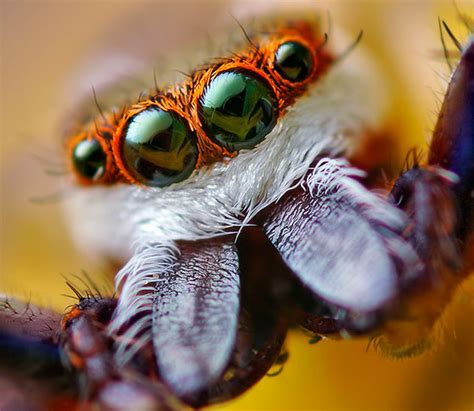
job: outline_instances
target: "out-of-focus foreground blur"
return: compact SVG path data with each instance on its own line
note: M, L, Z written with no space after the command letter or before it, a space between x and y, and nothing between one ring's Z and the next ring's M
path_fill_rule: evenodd
M243 18L257 9L277 7L279 1L200 2L84 1L65 2L58 0L6 1L1 3L1 196L1 251L0 290L61 310L74 301L61 295L68 293L63 276L85 270L100 278L105 275L104 268L79 256L68 236L60 203L68 199L57 173L65 170L58 125L64 120L64 107L82 92L89 93L96 80L88 69L96 66L125 72L139 61L159 65L159 57L186 46L195 35L213 37L213 27L221 26L223 20L236 25L231 15ZM474 405L474 282L472 278L460 288L452 305L444 317L437 347L421 357L404 360L390 360L367 348L367 341L322 342L316 345L308 344L309 337L296 332L288 337L289 360L280 376L265 379L241 398L216 409L346 409L473 410ZM448 77L447 67L443 59L437 24L438 15L446 20L460 39L466 39L466 31L459 22L453 3L377 1L322 1L319 6L324 17L328 11L333 22L355 38L360 29L364 30L363 46L371 48L390 79L394 94L393 123L397 125L403 151L415 146L426 148ZM458 2L458 8L472 15L474 2ZM149 67L150 87L153 83L153 67ZM193 66L193 61L184 61L184 68ZM287 7L295 7L288 0Z

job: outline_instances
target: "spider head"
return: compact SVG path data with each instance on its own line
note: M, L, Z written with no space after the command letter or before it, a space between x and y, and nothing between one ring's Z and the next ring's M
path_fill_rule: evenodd
M303 20L254 23L245 40L234 45L235 52L225 57L199 60L188 79L144 95L123 109L120 115L111 115L112 131L109 138L102 138L94 122L90 122L87 143L80 139L72 139L69 144L74 173L79 183L78 192L68 206L73 215L87 215L73 229L79 242L88 250L120 260L130 254L129 248L134 239L147 238L162 242L199 239L229 231L237 231L252 220L259 212L275 201L304 176L316 159L323 156L350 156L358 150L365 136L383 125L386 107L382 89L369 85L379 75L367 55L357 49L347 59L337 60L341 52L333 39L328 40L316 23ZM82 146L89 149L90 159L83 157L80 170L76 153ZM105 165L99 166L96 157Z

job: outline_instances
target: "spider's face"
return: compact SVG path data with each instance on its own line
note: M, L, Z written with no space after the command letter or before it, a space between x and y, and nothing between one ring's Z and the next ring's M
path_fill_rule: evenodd
M383 126L385 101L381 88L371 86L378 76L365 55L351 54L350 61L340 58L344 50L336 50L317 25L307 20L287 20L257 25L234 53L216 60L200 61L185 81L153 91L115 112L104 112L67 142L70 164L79 185L77 194L67 203L74 216L81 215L83 219L72 218L79 241L90 249L119 261L130 258L115 279L120 296L115 314L108 328L111 335L118 335L116 355L118 364L125 365L152 340L161 369L170 385L183 396L194 396L216 380L229 362L241 329L251 329L268 317L270 336L261 325L251 336L249 349L259 352L258 343L281 339L286 316L278 317L279 308L267 313L268 307L286 306L294 287L274 273L282 271L268 244L273 243L292 269L303 272L302 283L310 282L305 273L318 261L321 282L313 284L324 300L341 308L370 314L357 322L363 328L374 323L374 313L396 296L398 270L386 249L389 240L396 256L406 265L414 257L397 236L404 225L404 216L394 207L386 207L375 194L366 194L354 178L364 175L334 157L349 158L359 152L363 141ZM261 270L273 275L265 308L251 295L266 285ZM339 264L334 265L330 258L349 229L352 233ZM316 229L320 243L315 249L307 248L306 239L313 238ZM263 230L247 236L248 226L258 224ZM245 257L251 249L260 250L261 256ZM310 197L288 194L302 188ZM237 232L242 232L245 244L237 245ZM382 273L373 277L367 275L369 267ZM359 268L350 267L352 258L360 259ZM354 271L345 291L339 288ZM171 327L173 337L159 331ZM131 328L130 318L140 318ZM180 324L188 319L197 324ZM293 252L300 257L292 263ZM249 279L241 286L241 277ZM251 312L249 320L242 315Z
M237 396L263 377L274 363L280 364L286 332L290 327L303 327L318 341L325 337L371 336L375 345L393 356L411 356L429 348L433 328L458 285L472 270L474 156L473 152L474 43L462 46L444 24L460 54L437 123L426 166L416 159L394 180L391 192L371 191L373 181L363 177L381 163L376 150L369 151L384 124L385 98L378 74L359 49L347 56L308 19L288 19L249 25L240 46L193 61L193 69L185 80L167 81L158 74L155 89L117 106L100 106L98 115L82 114L79 126L68 128L67 155L75 181L75 193L66 202L76 236L85 249L126 263L116 275L116 294L110 298L82 293L69 284L80 300L63 318L60 331L52 327L38 335L50 345L60 333L62 355L85 379L90 402L107 409L137 408L160 409L177 399L196 408ZM41 324L47 315L34 313L23 333L24 316L6 299L0 307L0 337L7 335L7 344ZM382 132L383 146L389 140Z
M229 229L237 230L252 219L258 212L278 199L305 174L316 158L326 155L350 155L358 150L361 141L384 123L385 98L381 89L369 86L377 76L367 57L357 49L349 60L337 61L339 51L332 38L327 42L320 27L310 21L287 21L252 25L250 42L245 40L231 49L236 52L223 58L196 61L192 75L183 82L165 87L128 105L118 113L106 113L87 126L68 143L71 166L81 186L68 206L74 215L80 214L84 217L74 228L80 243L100 254L120 259L129 254L132 240L165 242L176 240L193 240L218 234Z
M437 305L446 303L454 287L450 279L444 279L443 294L436 293L436 271L450 272L458 259L453 232L431 234L431 227L420 223L422 234L411 234L410 214L428 213L432 204L446 203L446 208L433 210L433 215L454 229L456 222L451 187L456 178L436 169L415 174L413 185L411 174L398 180L401 187L393 192L397 205L364 188L359 179L365 174L348 166L348 162L373 155L362 151L364 140L382 130L384 119L384 98L376 73L366 56L351 55L349 60L340 59L319 27L306 19L257 24L234 53L212 60L200 61L185 80L150 92L116 110L104 111L67 142L71 168L79 184L77 195L68 203L79 241L98 253L126 263L115 278L119 299L107 331L116 339L115 359L121 368L151 345L164 380L183 398L194 404L201 403L199 398L231 364L244 330L251 329L249 351L261 352L257 342L279 339L261 327L262 318L271 318L269 330L277 334L282 322L301 324L319 334L347 331L361 333L376 329L382 321L393 320L395 332L390 332L389 350L399 355L422 351L427 345L425 338L437 317ZM433 257L416 248L424 235L434 254L440 252L443 269L431 269ZM425 208L405 200L416 192L430 200ZM330 326L313 328L307 323L328 315ZM254 292L266 288L258 299Z

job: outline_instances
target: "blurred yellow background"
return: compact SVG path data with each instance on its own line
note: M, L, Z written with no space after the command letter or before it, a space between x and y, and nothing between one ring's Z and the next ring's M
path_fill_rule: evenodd
M58 177L46 174L47 170L64 170L64 162L60 154L59 124L63 119L65 105L95 82L87 76L87 68L107 54L134 56L132 60L150 61L186 45L194 33L209 34L220 19L228 20L231 13L238 16L258 7L274 8L282 1L220 2L66 1L5 1L1 3L1 248L0 290L61 310L72 301L61 294L68 293L62 275L79 274L82 269L101 276L104 271L97 263L80 258L68 236L61 210L61 201L67 201L67 191L59 201L57 194L63 191ZM449 410L474 410L474 280L462 286L443 322L444 336L435 350L416 359L395 361L383 357L367 347L367 341L334 342L324 341L314 346L309 344L306 336L296 333L290 335L288 342L290 358L279 377L265 379L252 390L237 400L213 408L231 410ZM416 145L426 147L448 76L446 66L439 56L441 48L437 25L438 15L447 20L461 39L467 35L457 20L452 2L400 2L388 1L335 1L317 3L323 13L330 12L333 22L354 36L364 28L364 44L373 49L391 81L395 95L393 115L405 149ZM473 12L473 2L458 2L459 9ZM150 68L150 87L154 76ZM41 204L31 198L43 198ZM80 77L82 86L73 81Z

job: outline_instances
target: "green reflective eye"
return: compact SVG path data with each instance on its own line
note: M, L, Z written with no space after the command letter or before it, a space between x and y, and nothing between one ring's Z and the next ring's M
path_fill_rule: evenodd
M275 54L275 67L279 74L284 78L294 82L299 82L305 80L311 73L313 69L313 59L310 51L306 47L299 43L295 42L288 42L281 44Z
M150 108L136 115L128 125L123 145L123 159L128 171L137 181L148 186L163 187L184 180L193 172L197 159L197 147L191 135L182 121L175 115L157 108Z
M242 73L229 71L220 74L211 81L200 101L201 105L200 111L204 125L211 137L231 151L253 147L265 137L274 127L276 120L277 106L276 99L270 89L261 81Z
M100 143L95 139L86 139L79 142L74 148L72 156L73 165L76 170L82 177L91 181L99 180L105 173L107 157Z

